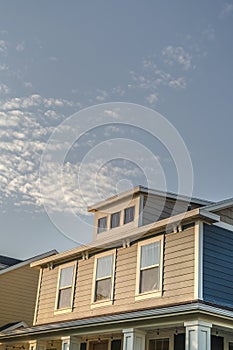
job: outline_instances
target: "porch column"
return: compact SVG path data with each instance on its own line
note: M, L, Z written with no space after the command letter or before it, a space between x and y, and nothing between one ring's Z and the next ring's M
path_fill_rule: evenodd
M123 329L124 338L123 343L123 350L145 350L145 332L132 328L128 329Z
M29 341L29 350L46 350L46 343L45 341L35 340L31 340L33 341Z
M81 342L79 339L79 338L72 336L66 336L68 337L63 337L61 338L62 342L62 346L61 350L80 350L80 346Z
M195 321L185 322L184 325L186 328L186 335L185 350L211 350L211 332L212 324L200 321L196 320L198 321Z

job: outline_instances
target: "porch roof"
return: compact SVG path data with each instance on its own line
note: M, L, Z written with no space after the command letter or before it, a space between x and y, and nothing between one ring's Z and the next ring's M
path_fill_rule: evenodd
M184 318L183 320L187 319L188 315L193 315L197 314L212 317L217 317L231 322L231 327L233 323L233 309L222 308L219 306L198 301L179 305L175 305L167 307L139 310L131 312L114 314L104 316L94 317L63 322L52 323L48 324L40 325L19 329L11 330L0 336L0 343L4 343L12 341L26 341L33 337L34 339L51 336L53 337L62 332L64 334L68 332L71 334L77 333L87 327L89 330L95 327L105 327L117 326L120 330L124 324L125 327L130 322L140 322L160 320L169 317L175 317L179 316Z

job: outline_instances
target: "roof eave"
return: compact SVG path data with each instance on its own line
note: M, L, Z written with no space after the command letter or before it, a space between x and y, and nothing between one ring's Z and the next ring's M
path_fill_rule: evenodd
M124 240L128 239L132 242L138 239L142 236L148 233L155 232L160 232L166 229L169 225L173 225L177 223L184 222L188 222L196 220L201 220L209 223L220 222L220 216L211 213L199 208L193 210L176 215L169 218L158 221L151 224L146 225L136 228L128 229L121 232L121 237L119 237L118 232L115 237L111 235L108 241L105 236L104 240L99 239L89 244L80 246L71 250L63 252L47 258L32 262L30 267L36 268L40 268L41 266L45 266L51 263L58 263L76 258L81 257L83 253L87 251L93 253L110 247L108 246L117 246L121 245Z

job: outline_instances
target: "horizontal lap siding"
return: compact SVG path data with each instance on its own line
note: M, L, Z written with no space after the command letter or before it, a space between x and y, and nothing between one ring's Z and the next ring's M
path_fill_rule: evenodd
M25 321L28 325L32 325L34 314L35 305L39 274L38 270L33 270L28 265L5 273L0 276L0 325L20 321Z
M231 225L233 225L233 209L231 208L226 208L228 209L223 209L216 212L217 215L220 215L221 221L222 221Z
M94 260L93 256L86 260L80 260L78 263L78 274L74 299L74 308L73 312L59 315L54 315L54 309L58 272L58 268L51 270L45 269L43 274L41 295L39 305L37 324L64 320L75 319L112 313L130 311L145 308L163 306L192 300L194 293L194 227L182 232L171 234L166 234L164 244L163 292L162 297L146 299L139 301L135 301L137 254L138 247L137 243L132 244L129 248L119 248L116 253L115 280L114 300L113 305L103 307L91 308L92 286L93 276ZM47 291L42 290L46 287Z
M150 196L144 196L144 204L143 215L142 224L145 225L152 223L159 220L165 219L173 215L179 214L184 212L187 211L189 203L181 201L177 201L170 199L165 199L158 196L148 195ZM196 208L197 206L193 204L192 205L192 209Z
M204 300L228 306L233 306L233 297L232 293L233 287L233 253L232 249L233 245L233 232L221 228L213 225L204 225L204 236L203 247L204 251L203 266L203 282Z

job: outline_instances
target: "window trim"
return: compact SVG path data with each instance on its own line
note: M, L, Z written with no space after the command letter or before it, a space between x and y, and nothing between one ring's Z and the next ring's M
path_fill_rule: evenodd
M162 282L163 262L163 258L164 252L163 254L164 240L164 235L160 235L155 237L138 242L137 257L137 264L136 279L135 300L135 301L154 297L161 297L162 295ZM160 242L160 253L159 274L159 289L157 290L148 291L143 293L140 293L140 287L141 257L141 247L156 242Z
M99 217L97 220L97 234L106 233L104 232L108 231L108 215L106 215ZM103 219L106 218L106 227L104 231L99 231L100 226L99 228L99 222L102 218Z
M57 283L56 294L55 303L54 314L66 313L71 312L73 311L74 297L74 292L76 275L77 267L77 261L73 261L68 263L60 265L58 269L58 274ZM70 266L74 266L71 290L71 300L70 307L60 308L58 308L58 301L60 288L58 287L60 286L61 270Z
M167 334L161 335L153 335L149 336L147 340L147 344L146 349L149 350L149 344L150 340L164 340L168 339L169 343L169 349L174 348L174 344L173 339L174 334L169 332Z
M93 274L91 303L91 308L99 307L104 306L112 305L113 303L114 290L115 282L115 274L116 254L116 249L114 249L98 254L95 255L94 266ZM109 255L113 255L112 274L111 278L112 278L111 294L110 299L95 301L96 278L97 268L97 263L98 259L107 256L111 256Z
M135 219L135 214L136 208L135 204L130 206L129 206L125 208L124 207L123 214L124 212L123 221L123 225L126 225L134 223ZM126 223L125 222L126 210L131 208L134 208L134 216L133 220Z
M113 213L111 213L110 218L110 229L112 230L121 226L121 210ZM119 225L117 226L112 227L112 216L116 214L119 214Z

